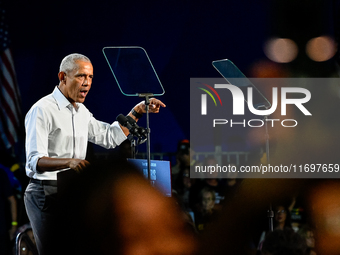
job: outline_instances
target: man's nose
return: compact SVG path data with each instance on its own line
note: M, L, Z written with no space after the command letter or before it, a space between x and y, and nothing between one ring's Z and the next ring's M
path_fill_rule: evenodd
M85 77L84 80L83 85L86 86L90 86L92 82L91 78L89 77Z

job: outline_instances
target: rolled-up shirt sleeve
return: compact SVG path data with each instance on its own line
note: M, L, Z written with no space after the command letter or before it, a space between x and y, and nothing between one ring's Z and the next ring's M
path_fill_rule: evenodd
M26 139L26 171L28 176L32 176L35 173L37 173L37 163L40 158L48 155L48 140L49 128L46 115L44 113L43 109L38 107L33 107L27 114L25 119Z
M96 144L108 149L113 148L119 145L125 140L128 138L126 136L119 125L117 121L116 121L111 124L96 120L93 116L90 119L88 128L89 132L89 141Z

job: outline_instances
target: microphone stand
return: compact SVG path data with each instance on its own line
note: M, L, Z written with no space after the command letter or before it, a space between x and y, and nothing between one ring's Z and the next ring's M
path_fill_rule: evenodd
M147 157L148 175L148 179L150 182L151 170L151 164L150 147L150 136L149 119L149 107L150 103L149 98L153 96L153 94L151 93L143 93L139 94L139 97L143 97L145 98L146 120L147 141Z
M269 167L270 160L269 153L269 141L268 122L268 115L265 115L263 118L264 123L265 127L265 140L266 158L266 162ZM269 231L272 232L273 230L273 224L274 212L272 208L272 204L270 202L269 206L269 210L267 211L267 215L269 222ZM263 108L268 109L268 107L261 105L262 106L258 106L257 109Z
M269 156L269 137L268 126L267 122L268 116L266 116L268 115L264 116L265 129L265 133L266 151L266 158L267 164L269 167L269 161L270 163ZM273 229L273 224L274 212L272 208L272 204L270 203L268 212L267 213L268 218L269 222L269 229L272 233Z
M130 147L131 145L131 158L134 159L136 158L136 150L135 152L136 145L136 141L132 138L130 142L131 142L130 145L131 143Z
M227 80L229 84L233 84L237 86L237 87L241 87L245 85L249 86L249 84L256 88L257 91L262 97L266 101L270 104L268 100L266 98L246 77L235 65L234 63L227 59L223 60L215 61L213 61L213 65L220 74ZM269 139L268 128L267 124L268 116L264 116L265 128L266 153L267 159L267 163L269 166ZM274 213L272 209L272 205L270 203L270 207L268 211L269 225L270 232L271 231L273 231L273 223ZM257 107L258 109L262 107L266 109L269 109L264 105L260 105L262 106ZM243 78L243 80L237 80L237 78Z

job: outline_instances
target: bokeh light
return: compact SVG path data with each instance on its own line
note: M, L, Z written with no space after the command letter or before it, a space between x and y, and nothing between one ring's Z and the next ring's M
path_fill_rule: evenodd
M271 60L278 63L288 63L294 60L296 57L298 53L298 48L296 44L293 40L286 38L271 38L265 43L264 50L265 55Z
M321 62L326 61L330 59L335 55L336 51L336 44L334 40L330 37L326 36L321 36L319 37L313 38L308 41L306 45L306 53L309 57L311 59L317 62Z

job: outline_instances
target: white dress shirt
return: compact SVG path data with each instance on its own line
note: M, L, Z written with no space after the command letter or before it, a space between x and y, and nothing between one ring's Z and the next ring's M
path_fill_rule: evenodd
M70 158L85 159L88 141L109 149L118 145L126 139L125 135L117 122L110 124L96 120L86 107L82 103L77 103L77 108L76 110L56 86L53 93L44 97L34 104L25 117L26 141L26 174L31 178L42 180L56 180L58 172L65 170L39 172L37 169L37 163L39 159L43 157L60 158Z

